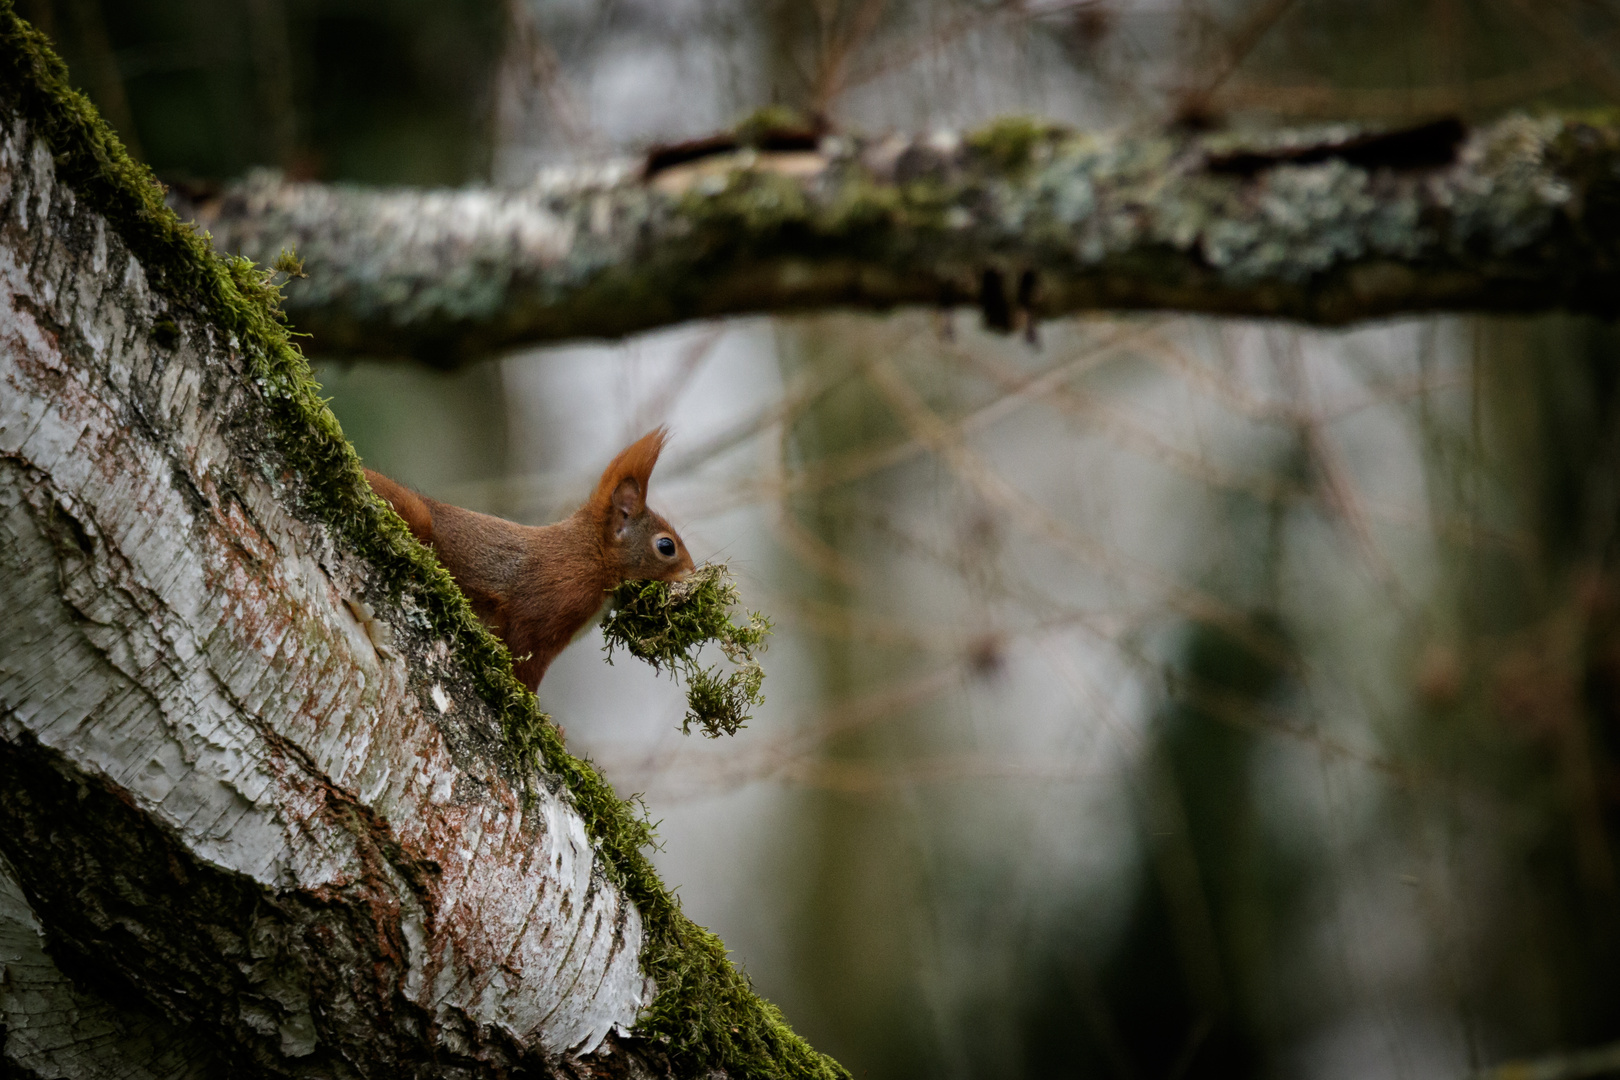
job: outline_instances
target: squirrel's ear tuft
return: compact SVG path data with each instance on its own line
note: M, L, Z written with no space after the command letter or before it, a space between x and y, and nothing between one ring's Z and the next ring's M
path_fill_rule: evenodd
M616 503L615 496L626 480L634 481L636 494L635 512L645 508L650 476L668 436L668 429L660 425L627 447L616 456L603 473L589 504L594 514L604 517Z

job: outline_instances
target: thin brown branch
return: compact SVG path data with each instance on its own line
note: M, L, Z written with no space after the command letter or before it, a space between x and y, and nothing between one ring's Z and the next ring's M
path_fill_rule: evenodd
M1499 4L1518 14L1524 23L1550 40L1583 75L1589 83L1612 103L1620 103L1620 67L1613 62L1611 51L1593 40L1575 21L1563 0L1496 0Z
M952 428L931 411L918 393L887 364L879 360L868 369L868 376L890 402L902 422L983 499L1031 534L1121 580L1145 585L1170 609L1188 618L1220 626L1263 654L1291 667L1296 659L1280 649L1277 642L1256 633L1247 618L1213 595L1185 585L1160 571L1124 556L1101 542L1078 533L1044 507L991 471L963 444Z
M1207 71L1197 83L1183 92L1180 107L1185 115L1202 117L1209 114L1214 94L1248 57L1282 16L1294 5L1295 0L1261 0L1248 13L1242 24L1225 38L1221 56L1210 60L1211 70Z

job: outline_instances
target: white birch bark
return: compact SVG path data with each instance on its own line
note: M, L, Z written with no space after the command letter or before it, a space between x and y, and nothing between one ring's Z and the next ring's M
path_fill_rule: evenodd
M560 784L526 794L504 770L497 724L445 643L427 632L408 591L392 599L372 569L299 507L304 479L286 467L266 429L264 395L239 347L203 318L166 300L110 227L57 182L50 150L13 117L0 130L0 1026L5 1065L42 1076L195 1076L199 1070L308 1077L486 1076L526 1067L540 1074L636 1075L644 1070L624 1032L655 990L640 972L641 918L609 880ZM359 622L348 601L370 603L376 622Z

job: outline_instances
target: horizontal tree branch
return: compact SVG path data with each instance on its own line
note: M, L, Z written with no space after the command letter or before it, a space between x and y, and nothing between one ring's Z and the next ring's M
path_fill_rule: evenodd
M974 135L876 141L828 136L811 150L774 151L724 146L651 172L635 162L544 174L526 189L413 191L292 183L262 172L200 202L172 199L225 249L267 264L285 247L297 250L309 277L288 284L286 309L319 353L407 354L445 365L512 346L585 337L616 337L694 318L837 307L881 310L900 305L975 305L993 328L1089 310L1165 309L1336 324L1408 312L1578 310L1609 316L1620 275L1620 130L1561 119L1515 116L1472 130L1452 121L1381 134L1340 127L1235 136L1176 133L1087 136L1011 120Z

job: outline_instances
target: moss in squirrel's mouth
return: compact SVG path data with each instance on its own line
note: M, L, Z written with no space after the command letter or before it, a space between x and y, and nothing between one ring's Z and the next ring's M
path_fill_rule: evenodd
M730 614L740 601L737 587L726 564L704 564L679 582L631 581L620 584L612 593L612 609L602 627L609 662L618 647L687 683L688 710L681 727L688 734L694 724L709 738L735 734L751 717L751 711L763 703L762 687L764 672L755 654L765 650L771 622L758 612L749 612L745 623L734 622ZM725 676L717 665L705 667L697 658L700 647L709 642L715 642L736 669Z

